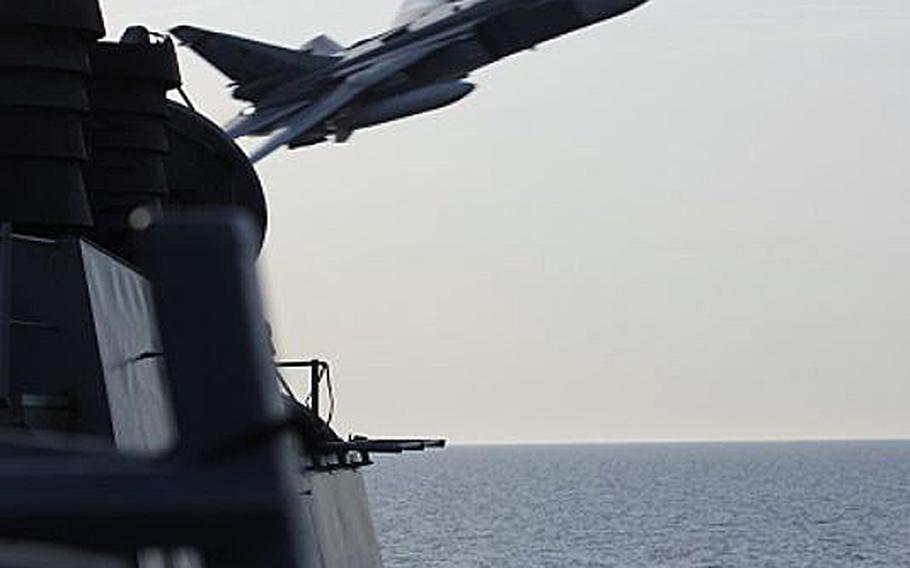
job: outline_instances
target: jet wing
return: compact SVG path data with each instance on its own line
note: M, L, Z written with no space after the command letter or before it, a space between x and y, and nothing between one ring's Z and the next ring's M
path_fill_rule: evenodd
M312 105L293 115L285 121L285 126L276 134L250 155L250 160L254 163L262 159L277 149L293 140L324 121L352 100L364 89L353 83L344 82Z
M242 84L272 75L314 72L337 61L337 57L333 54L297 51L236 36L181 24L169 31L183 43L196 52L237 84Z
M393 75L413 65L425 57L451 42L454 36L449 36L411 47L404 51L390 54L355 72L346 76L339 84L301 110L294 108L289 112L295 113L283 120L269 119L263 121L264 125L277 122L282 125L277 133L250 156L251 161L256 162L325 121L365 91L387 79Z

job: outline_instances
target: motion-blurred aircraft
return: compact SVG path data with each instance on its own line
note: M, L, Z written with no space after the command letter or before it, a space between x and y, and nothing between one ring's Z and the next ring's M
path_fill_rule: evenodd
M594 23L618 16L643 4L647 0L406 0L389 31L344 47L322 34L296 50L184 25L173 28L170 32L232 80L233 97L252 104L225 128L230 136L271 136L250 158L256 162L284 145L293 148L315 144L331 138L344 143L355 130L443 107L464 98L475 86L464 80L471 71L540 43Z

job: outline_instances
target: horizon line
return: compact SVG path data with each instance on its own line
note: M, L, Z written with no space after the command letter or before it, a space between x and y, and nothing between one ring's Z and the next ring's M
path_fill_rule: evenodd
M465 441L451 440L447 441L447 446L566 446L637 445L655 445L752 444L822 443L869 442L889 443L902 442L910 442L910 435L901 437L818 437L814 438L802 437L758 438L704 439L636 439L614 440L579 440L557 441Z

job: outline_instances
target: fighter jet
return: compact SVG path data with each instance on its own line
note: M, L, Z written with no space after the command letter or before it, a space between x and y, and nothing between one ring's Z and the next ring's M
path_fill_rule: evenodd
M389 30L345 47L322 34L295 50L185 25L172 28L171 33L232 80L233 97L251 104L224 128L231 137L269 136L268 140L249 156L254 163L285 145L292 149L333 139L344 143L354 131L453 104L471 92L475 85L464 80L471 71L569 32L620 15L642 5L647 0L406 0Z

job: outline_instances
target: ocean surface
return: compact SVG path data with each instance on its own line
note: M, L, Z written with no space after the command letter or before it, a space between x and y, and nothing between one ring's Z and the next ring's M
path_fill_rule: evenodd
M758 566L765 567L910 566L910 442L835 442L827 443L685 444L566 446L455 446L441 451L385 457L365 471L375 523L387 568L444 567Z

